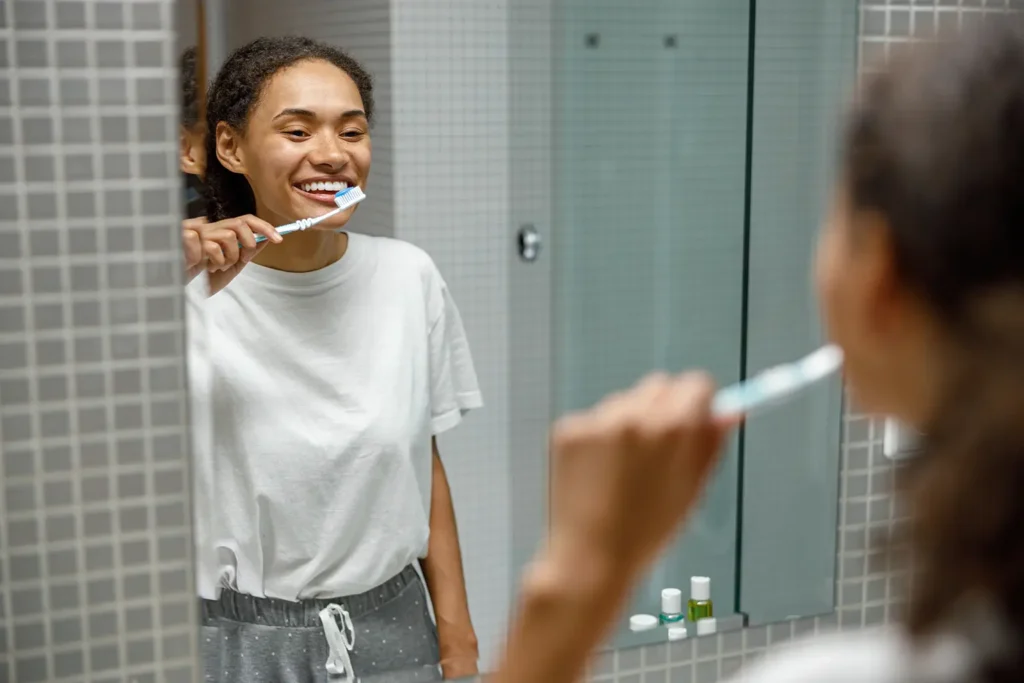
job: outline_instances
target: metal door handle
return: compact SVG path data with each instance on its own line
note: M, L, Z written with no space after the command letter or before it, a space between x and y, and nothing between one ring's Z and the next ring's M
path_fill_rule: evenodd
M520 227L518 234L518 248L520 257L523 261L532 262L537 259L542 246L542 240L539 234L533 225L527 224Z

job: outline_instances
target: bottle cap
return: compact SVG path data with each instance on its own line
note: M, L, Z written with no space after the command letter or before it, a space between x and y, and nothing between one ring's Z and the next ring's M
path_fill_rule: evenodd
M691 577L690 594L690 599L698 601L706 601L711 599L710 588L710 577L695 576Z
M668 637L669 641L675 641L685 639L688 634L685 626L673 626L668 629Z
M697 626L697 635L700 636L715 634L717 630L717 620L713 617L708 617L710 618L701 619L696 622Z
M670 615L679 614L682 612L682 593L680 589L674 588L664 588L661 593L661 609L662 613Z
M651 630L657 628L659 624L658 618L652 615L644 614L638 614L630 617L630 630L634 632L638 632Z

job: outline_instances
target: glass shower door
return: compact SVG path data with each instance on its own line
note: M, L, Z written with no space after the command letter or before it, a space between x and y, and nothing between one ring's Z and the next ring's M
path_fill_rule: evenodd
M721 384L738 380L741 368L743 329L743 286L749 0L643 0L628 4L606 0L562 0L556 4L554 51L554 142L555 210L553 258L554 410L558 414L584 407L656 370L708 369ZM736 444L731 444L699 511L634 596L629 613L658 613L661 588L678 587L687 595L690 575L710 575L717 613L736 612L739 471Z

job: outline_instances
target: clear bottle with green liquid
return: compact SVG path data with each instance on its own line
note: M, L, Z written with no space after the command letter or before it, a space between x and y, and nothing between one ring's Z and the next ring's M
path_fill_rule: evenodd
M710 618L714 616L709 577L693 576L690 582L690 598L687 604L687 620L692 623L696 623L700 620Z

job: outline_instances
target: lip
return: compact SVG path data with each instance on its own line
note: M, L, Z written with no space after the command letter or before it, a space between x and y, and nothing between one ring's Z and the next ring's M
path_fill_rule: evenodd
M292 184L293 189L300 195L313 201L328 206L335 206L334 193L318 193L308 192L300 188L302 184L318 182L343 182L350 188L359 184L351 177L327 176L320 176L318 177L307 178Z

